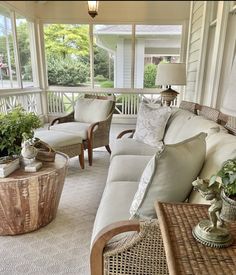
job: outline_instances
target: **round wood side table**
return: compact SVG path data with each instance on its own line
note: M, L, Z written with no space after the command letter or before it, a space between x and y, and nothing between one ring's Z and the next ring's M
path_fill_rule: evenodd
M57 152L54 162L43 162L43 166L39 171L31 173L32 172L26 172L21 168L15 171L7 177L0 180L0 235L15 235L30 232L38 229L50 223L56 216L57 211L63 187L67 169L68 157L64 154Z

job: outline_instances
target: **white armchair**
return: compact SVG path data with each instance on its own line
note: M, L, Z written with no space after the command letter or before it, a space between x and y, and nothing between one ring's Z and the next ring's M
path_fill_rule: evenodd
M115 107L115 97L111 96L110 97L102 96L85 95L85 97L77 101L73 112L66 116L56 118L50 123L49 130L70 133L82 138L83 142L84 148L88 150L88 155L89 165L92 166L93 156L93 149L98 147L105 146L108 152L111 153L109 145L109 136L110 128L112 117Z

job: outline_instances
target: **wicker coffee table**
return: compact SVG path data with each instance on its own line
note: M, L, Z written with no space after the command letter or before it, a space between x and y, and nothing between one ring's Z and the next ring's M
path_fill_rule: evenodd
M234 241L233 245L227 248L214 248L208 247L196 241L192 235L192 229L201 219L208 219L208 210L209 206L196 204L180 203L165 203L157 202L155 205L157 214L159 221L164 244L169 272L171 275L190 274L202 275L217 274L224 274L231 275L236 274L236 223L230 225L230 230L235 241Z

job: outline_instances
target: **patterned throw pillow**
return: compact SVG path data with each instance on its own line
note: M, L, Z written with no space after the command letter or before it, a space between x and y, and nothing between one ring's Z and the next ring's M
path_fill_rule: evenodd
M169 118L171 114L171 108L169 107L162 107L158 104L154 105L154 104L150 105L142 102L139 109L137 120L136 129L133 138L137 140L147 144L154 147L157 146L160 141L162 141L164 134L166 125Z
M132 203L130 210L131 218L155 218L156 216L154 205L155 201L157 200L165 202L181 202L185 201L192 189L192 181L196 179L201 169L205 159L206 147L206 141L205 143L206 133L201 133L180 143L170 145L166 145L163 150L158 152L149 162L144 170L140 180L139 186Z

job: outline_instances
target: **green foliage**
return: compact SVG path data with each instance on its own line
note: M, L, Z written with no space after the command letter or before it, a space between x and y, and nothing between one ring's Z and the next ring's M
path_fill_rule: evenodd
M94 77L94 80L98 82L103 82L107 80L107 78L106 78L102 75L96 75L98 76Z
M113 71L114 73L114 66L113 61L109 56L108 52L105 50L97 46L94 46L94 75L96 76L101 75L105 78L111 80L115 79L114 78ZM110 74L109 71L109 65L110 67Z
M114 86L114 82L112 81L106 81L102 82L100 86L103 88L113 88Z
M147 64L144 69L144 88L153 88L155 87L155 83L157 71L157 66L154 64Z
M21 147L21 143L23 136L23 134L28 136L29 138L33 138L33 130L41 126L41 122L37 115L33 113L28 113L21 107L16 107L6 114L0 114L0 141L1 139L0 148L0 156L9 155L16 155L20 153Z
M45 46L47 54L51 55L58 56L65 58L69 56L80 57L85 57L89 58L89 30L88 25L83 25L61 24L51 24L46 26L44 30Z
M85 83L89 75L89 67L85 64L77 60L75 60L68 58L62 59L64 58L54 58L56 57L49 56L48 61L48 77L49 85L54 85L73 86L78 85L82 83Z
M235 197L236 195L236 159L230 159L223 163L222 167L218 172L217 174L212 176L210 180L210 184L213 184L214 182L218 182L225 193L228 197Z

